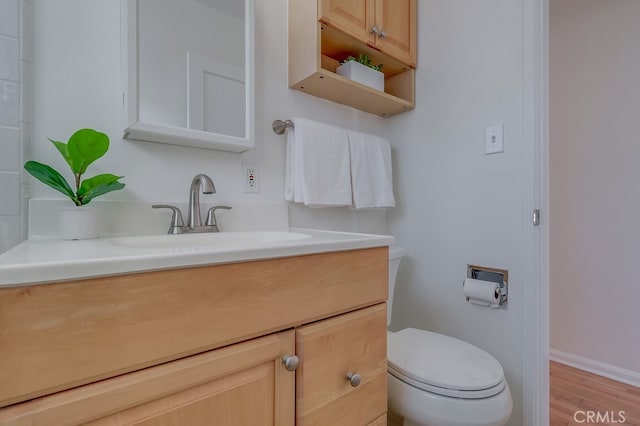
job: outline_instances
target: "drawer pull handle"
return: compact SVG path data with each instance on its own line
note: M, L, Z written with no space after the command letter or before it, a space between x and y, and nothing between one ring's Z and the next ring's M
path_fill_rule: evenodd
M297 368L299 364L299 358L295 355L287 355L283 356L282 361L287 371L295 371Z
M360 385L361 381L361 375L357 373L353 373L349 372L346 377L352 387L356 387Z

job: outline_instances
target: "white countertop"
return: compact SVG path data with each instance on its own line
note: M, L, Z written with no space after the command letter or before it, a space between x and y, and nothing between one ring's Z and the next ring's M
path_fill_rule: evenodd
M230 233L142 237L108 238L80 241L63 241L55 239L29 240L0 255L0 287L31 285L148 271L276 258L319 253L387 246L395 243L394 237L390 236L301 229L289 229L291 233L305 234L302 238L273 241L269 238L243 238L256 233ZM172 239L180 243L178 247L171 247ZM210 243L202 244L207 235L211 237ZM217 235L225 239L217 245ZM197 241L192 246L184 241Z

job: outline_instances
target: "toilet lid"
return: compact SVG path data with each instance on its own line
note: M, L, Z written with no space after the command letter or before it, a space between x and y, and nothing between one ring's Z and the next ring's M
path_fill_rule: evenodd
M492 356L483 350L466 342L447 336L423 330L407 328L396 333L388 333L388 360L390 373L401 379L426 390L438 389L455 391L456 396L461 397L466 393L470 397L477 391L485 395L499 393L504 387L504 372L499 362ZM436 392L449 395L451 392ZM426 387L419 385L424 383Z

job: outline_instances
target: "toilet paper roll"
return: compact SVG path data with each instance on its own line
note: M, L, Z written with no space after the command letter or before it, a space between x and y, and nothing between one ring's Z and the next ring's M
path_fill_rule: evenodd
M497 283L469 278L466 278L463 283L464 293L470 303L482 306L494 308L498 308L501 294L501 289L499 284Z

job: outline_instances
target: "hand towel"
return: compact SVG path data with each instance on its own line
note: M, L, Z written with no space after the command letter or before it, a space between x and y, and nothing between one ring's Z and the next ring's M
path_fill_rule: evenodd
M338 127L300 118L293 118L294 128L288 130L287 139L285 193L285 200L302 203L307 206L316 207L351 206L353 202L352 197L349 147L347 131Z
M366 209L389 208L395 207L395 199L393 194L391 148L389 142L384 138L374 135L348 130L351 164L351 172L354 209Z
M294 183L295 183L294 163L295 153L295 138L293 129L289 129L286 133L286 146L285 169L285 201L296 202L295 197Z

